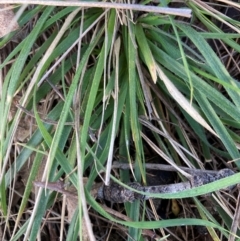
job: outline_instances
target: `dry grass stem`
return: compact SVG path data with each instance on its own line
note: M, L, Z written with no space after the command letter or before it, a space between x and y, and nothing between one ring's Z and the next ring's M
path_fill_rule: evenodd
M30 0L8 0L9 5L10 4L34 4L52 6L72 6L90 8L96 7L97 8L107 8L111 9L112 8L117 9L134 10L138 11L151 12L164 14L175 15L190 18L191 16L191 9L180 9L168 8L160 7L148 6L137 4L123 4L119 3L99 2L88 2L80 1L82 2L74 1L52 1Z

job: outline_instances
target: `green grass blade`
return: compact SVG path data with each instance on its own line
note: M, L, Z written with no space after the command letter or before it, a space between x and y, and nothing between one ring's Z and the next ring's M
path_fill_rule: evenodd
M156 69L155 62L148 44L145 34L141 25L139 24L137 25L136 26L136 38L139 48L140 56L143 56L143 60L147 66L151 76L154 83L156 83L157 79L157 73Z
M214 52L210 47L202 36L198 34L198 32L194 30L194 29L183 24L177 24L178 27L185 33L187 37L189 37L201 53L216 76L217 77L221 80L231 84L232 85L237 88L238 87L239 88L238 84L233 80L219 59ZM233 101L238 108L240 107L240 100L239 102L240 93L236 92L231 89L226 88L226 89L228 93L231 97Z

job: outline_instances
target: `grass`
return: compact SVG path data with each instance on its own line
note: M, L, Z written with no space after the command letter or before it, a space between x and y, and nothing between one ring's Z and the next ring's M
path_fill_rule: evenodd
M175 194L159 194L154 196L174 200L163 206L165 214L159 217L150 202L142 203L138 201L121 205L111 205L95 198L93 193L96 183L109 182L111 178L123 185L133 179L147 184L145 163L166 163L173 166L185 166L195 169L218 170L227 167L237 171L240 166L239 144L240 101L239 80L239 18L230 12L235 9L239 12L239 6L236 2L219 1L215 3L195 0L186 2L164 1L160 6L178 9L173 15L151 13L148 6L141 11L136 11L134 5L119 9L113 4L109 7L87 7L32 5L22 9L21 5L14 5L14 12L22 11L18 20L20 29L0 39L0 52L1 88L0 111L2 116L0 126L0 195L1 221L0 232L2 240L53 240L57 237L61 240L144 240L144 236L157 240L239 240L238 219L238 195L236 189L226 192L217 190L238 183L239 174L201 187ZM76 194L77 199L43 188L35 190L33 181L42 181L46 186L61 179ZM135 163L135 169L121 170L112 169L112 162ZM192 9L192 15L190 19L181 15L181 8ZM175 204L181 210L175 215L171 208ZM205 226L204 237L199 230L199 226ZM176 181L185 180L180 174ZM207 196L202 195L213 192Z

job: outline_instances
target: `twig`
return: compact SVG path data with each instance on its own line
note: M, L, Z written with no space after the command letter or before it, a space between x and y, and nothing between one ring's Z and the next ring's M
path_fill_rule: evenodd
M145 166L146 169L153 170L171 171L178 171L176 168L170 165L158 164L150 163L146 163ZM190 174L200 173L204 173L215 174L219 172L220 171L210 170L193 169L186 167L180 167L182 166L178 167L182 170L183 170ZM126 169L130 169L130 167L128 163L121 163L117 161L116 161L114 162L113 163L112 168ZM134 168L135 168L135 163L130 166Z
M33 183L36 187L40 187L50 189L48 190L56 191L65 195L69 196L69 197L77 199L78 198L77 194L75 194L72 192L68 191L64 189L64 182L60 181L56 182L51 182L45 183L47 182L34 181Z
M18 104L15 106L20 109L26 114L34 118L34 119L36 118L33 112L29 111L25 108L22 106ZM58 125L58 122L50 119L45 118L41 118L41 121L48 124ZM66 122L65 125L74 125L74 122Z
M98 2L76 1L53 1L33 0L7 0L8 4L35 4L39 5L56 6L72 6L89 8L93 7L100 8L110 8L119 9L132 10L148 12L160 13L163 14L176 15L190 18L191 16L191 9L185 9L171 8L163 7L149 6L137 4L124 4L120 3L104 2ZM5 2L7 1L1 0L0 0L0 4Z
M47 182L49 183L38 181L34 181L33 184L37 187L46 188L50 190L58 192L64 195L68 196L72 198L78 199L77 190L76 191L76 192L69 191L65 189L65 185L63 181L51 182ZM91 194L93 197L97 197L97 194L99 189L102 185L101 183L98 183L94 184L91 190Z

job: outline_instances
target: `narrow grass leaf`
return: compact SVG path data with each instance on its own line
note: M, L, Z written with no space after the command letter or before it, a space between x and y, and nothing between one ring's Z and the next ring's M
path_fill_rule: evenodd
M225 147L228 151L232 158L232 159L236 159L239 160L240 157L239 152L236 147L236 145L227 131L225 127L219 118L216 114L214 110L208 101L205 95L201 93L199 93L196 97L201 108L204 113L213 127L216 131L219 136ZM236 161L235 164L240 167L240 161Z
M121 45L121 43L120 38L118 38L115 43L114 46L114 53L116 61L116 71L115 76L114 99L114 103L113 116L112 123L111 140L109 149L109 153L107 163L106 175L105 182L106 185L109 185L110 181L110 175L112 163L114 146L116 134L116 125L118 109L119 90L119 53Z
M141 150L140 143L141 145L139 130L138 119L138 115L136 103L137 102L136 98L137 92L136 86L137 87L136 80L137 82L136 73L136 67L135 63L136 55L136 49L134 44L135 40L135 26L131 23L129 23L128 36L127 49L128 71L129 92L128 94L130 110L130 122L132 134L132 138L134 142L134 145L136 149L136 159L138 164L138 168L136 170L135 168L135 173L134 173L138 181L140 178L140 172L142 176L144 176L143 171L142 161L141 154ZM130 213L129 211L130 218L132 218L137 221L139 218L139 213L138 211L140 207L140 203L139 202L135 202L131 205L130 209ZM129 234L135 239L137 239L139 234L137 229L131 228L129 230Z
M138 119L138 109L136 104L137 102L137 84L135 58L136 60L136 48L133 42L132 38L135 39L135 29L133 25L131 24L132 27L129 28L129 32L127 49L128 69L129 93L130 116L130 122L131 126L132 136L136 150L136 159L138 163L139 167L138 167L142 176L144 177L144 169L142 163L142 155L141 146L142 146L141 142L139 126Z
M151 76L154 83L156 83L157 79L157 73L156 69L155 62L148 44L145 34L141 25L142 24L137 24L136 27L136 37L139 48L140 53L141 52L140 56L144 56L143 57L144 62L147 66Z
M43 12L41 16L38 20L32 32L30 33L25 41L21 51L12 68L13 68L10 81L9 80L8 87L6 99L4 102L2 98L1 105L1 110L5 109L3 113L2 119L0 127L0 132L2 136L5 132L5 128L7 127L7 119L10 106L12 99L17 87L19 73L21 73L33 44L34 44L38 35L41 30L42 27L46 20L49 16L52 11L53 11L54 7L47 7ZM1 140L1 135L0 138Z
M73 97L74 91L70 92L66 100L65 104L63 108L62 114L58 124L57 127L55 134L53 138L53 143L52 141L51 146L49 154L46 165L47 166L49 171L48 175L50 174L51 167L56 154L57 149L61 138L62 132L63 129L68 115L69 115L69 112L71 101ZM61 29L56 37L49 47L46 53L42 59L39 65L39 67L36 71L35 76L37 77L41 70L41 67L43 63L45 63L51 54L53 50L60 40L73 19L80 10L81 9L77 9L71 13L66 19ZM75 81L73 85L70 87L74 88L72 86L76 87L76 86L78 82ZM48 177L47 176L47 181L48 179Z
M38 153L37 153L35 158L33 161L33 163L25 189L19 209L17 217L15 224L15 226L14 231L18 227L20 220L25 209L29 200L28 200L33 187L33 182L36 178L43 156L42 154ZM14 234L16 232L13 232L13 236Z
M178 44L178 45L181 55L184 66L185 72L186 70L186 74L188 77L189 86L190 92L190 103L192 103L193 97L193 89L194 91L193 86L192 79L191 77L189 68L185 53L184 52L182 45L182 43L180 39L179 35L172 17L170 16L169 18L173 28L174 32L175 33Z
M105 45L103 43L102 47L96 66L92 82L92 85L90 86L90 90L87 103L86 108L84 115L84 119L82 129L81 128L80 143L81 152L82 156L81 159L84 160L85 153L85 149L87 144L88 130L90 125L89 125L92 115L94 107L95 101L97 95L98 89L104 68ZM98 35L103 33L104 28L102 28L99 32L97 37L94 39L95 45L99 39L100 35ZM107 53L109 50L110 45L106 51Z
M77 240L78 236L79 224L79 214L78 210L76 210L73 217L72 218L71 222L70 223L67 235L67 237L66 241L73 241Z
M201 92L205 94L207 98L217 105L220 108L230 116L235 119L235 120L240 121L240 109L239 109L225 97L214 88L200 78L192 72L191 72L194 88ZM155 45L151 44L151 48L153 48L153 52L155 56L155 59L159 62L165 67L180 77L184 80L187 78L183 66L177 61L163 51L156 47Z
M162 79L169 92L171 95L176 101L192 118L199 123L205 128L209 131L216 136L218 135L215 132L201 116L194 108L179 91L172 83L165 74L160 68L158 65L157 69L160 79Z
M35 131L35 132L30 139L26 144L28 147L23 148L19 154L16 160L13 164L8 171L5 176L6 183L5 188L9 186L11 182L13 177L10 173L14 173L14 171L19 172L20 170L27 161L30 156L33 152L33 149L31 148L37 148L37 147L41 142L43 140L43 136L39 129ZM59 102L52 110L48 115L47 118L53 120L55 120L59 118L62 107L63 107L63 103L61 102ZM52 125L50 124L44 124L43 126L46 130L50 132L52 127Z
M176 193L155 194L152 194L148 193L149 197L161 198L168 199L172 199L176 198L177 199L190 197L194 197L202 195L213 192L219 190L238 184L240 179L240 173L238 173L233 175L214 182L201 186L192 188L192 189L187 190Z
M192 28L184 24L177 24L177 25L191 40L193 42L204 57L210 67L215 74L219 79L224 81L227 83L229 83L235 87L238 87L234 80L232 78L227 71L217 56L207 43L205 39L196 31ZM226 89L228 93L231 97L233 101L238 108L240 107L240 93L233 91L230 89L226 88Z
M17 241L21 240L22 236L24 235L29 224L29 220L26 220L23 224L19 229L17 233L14 237L11 238L11 241Z

